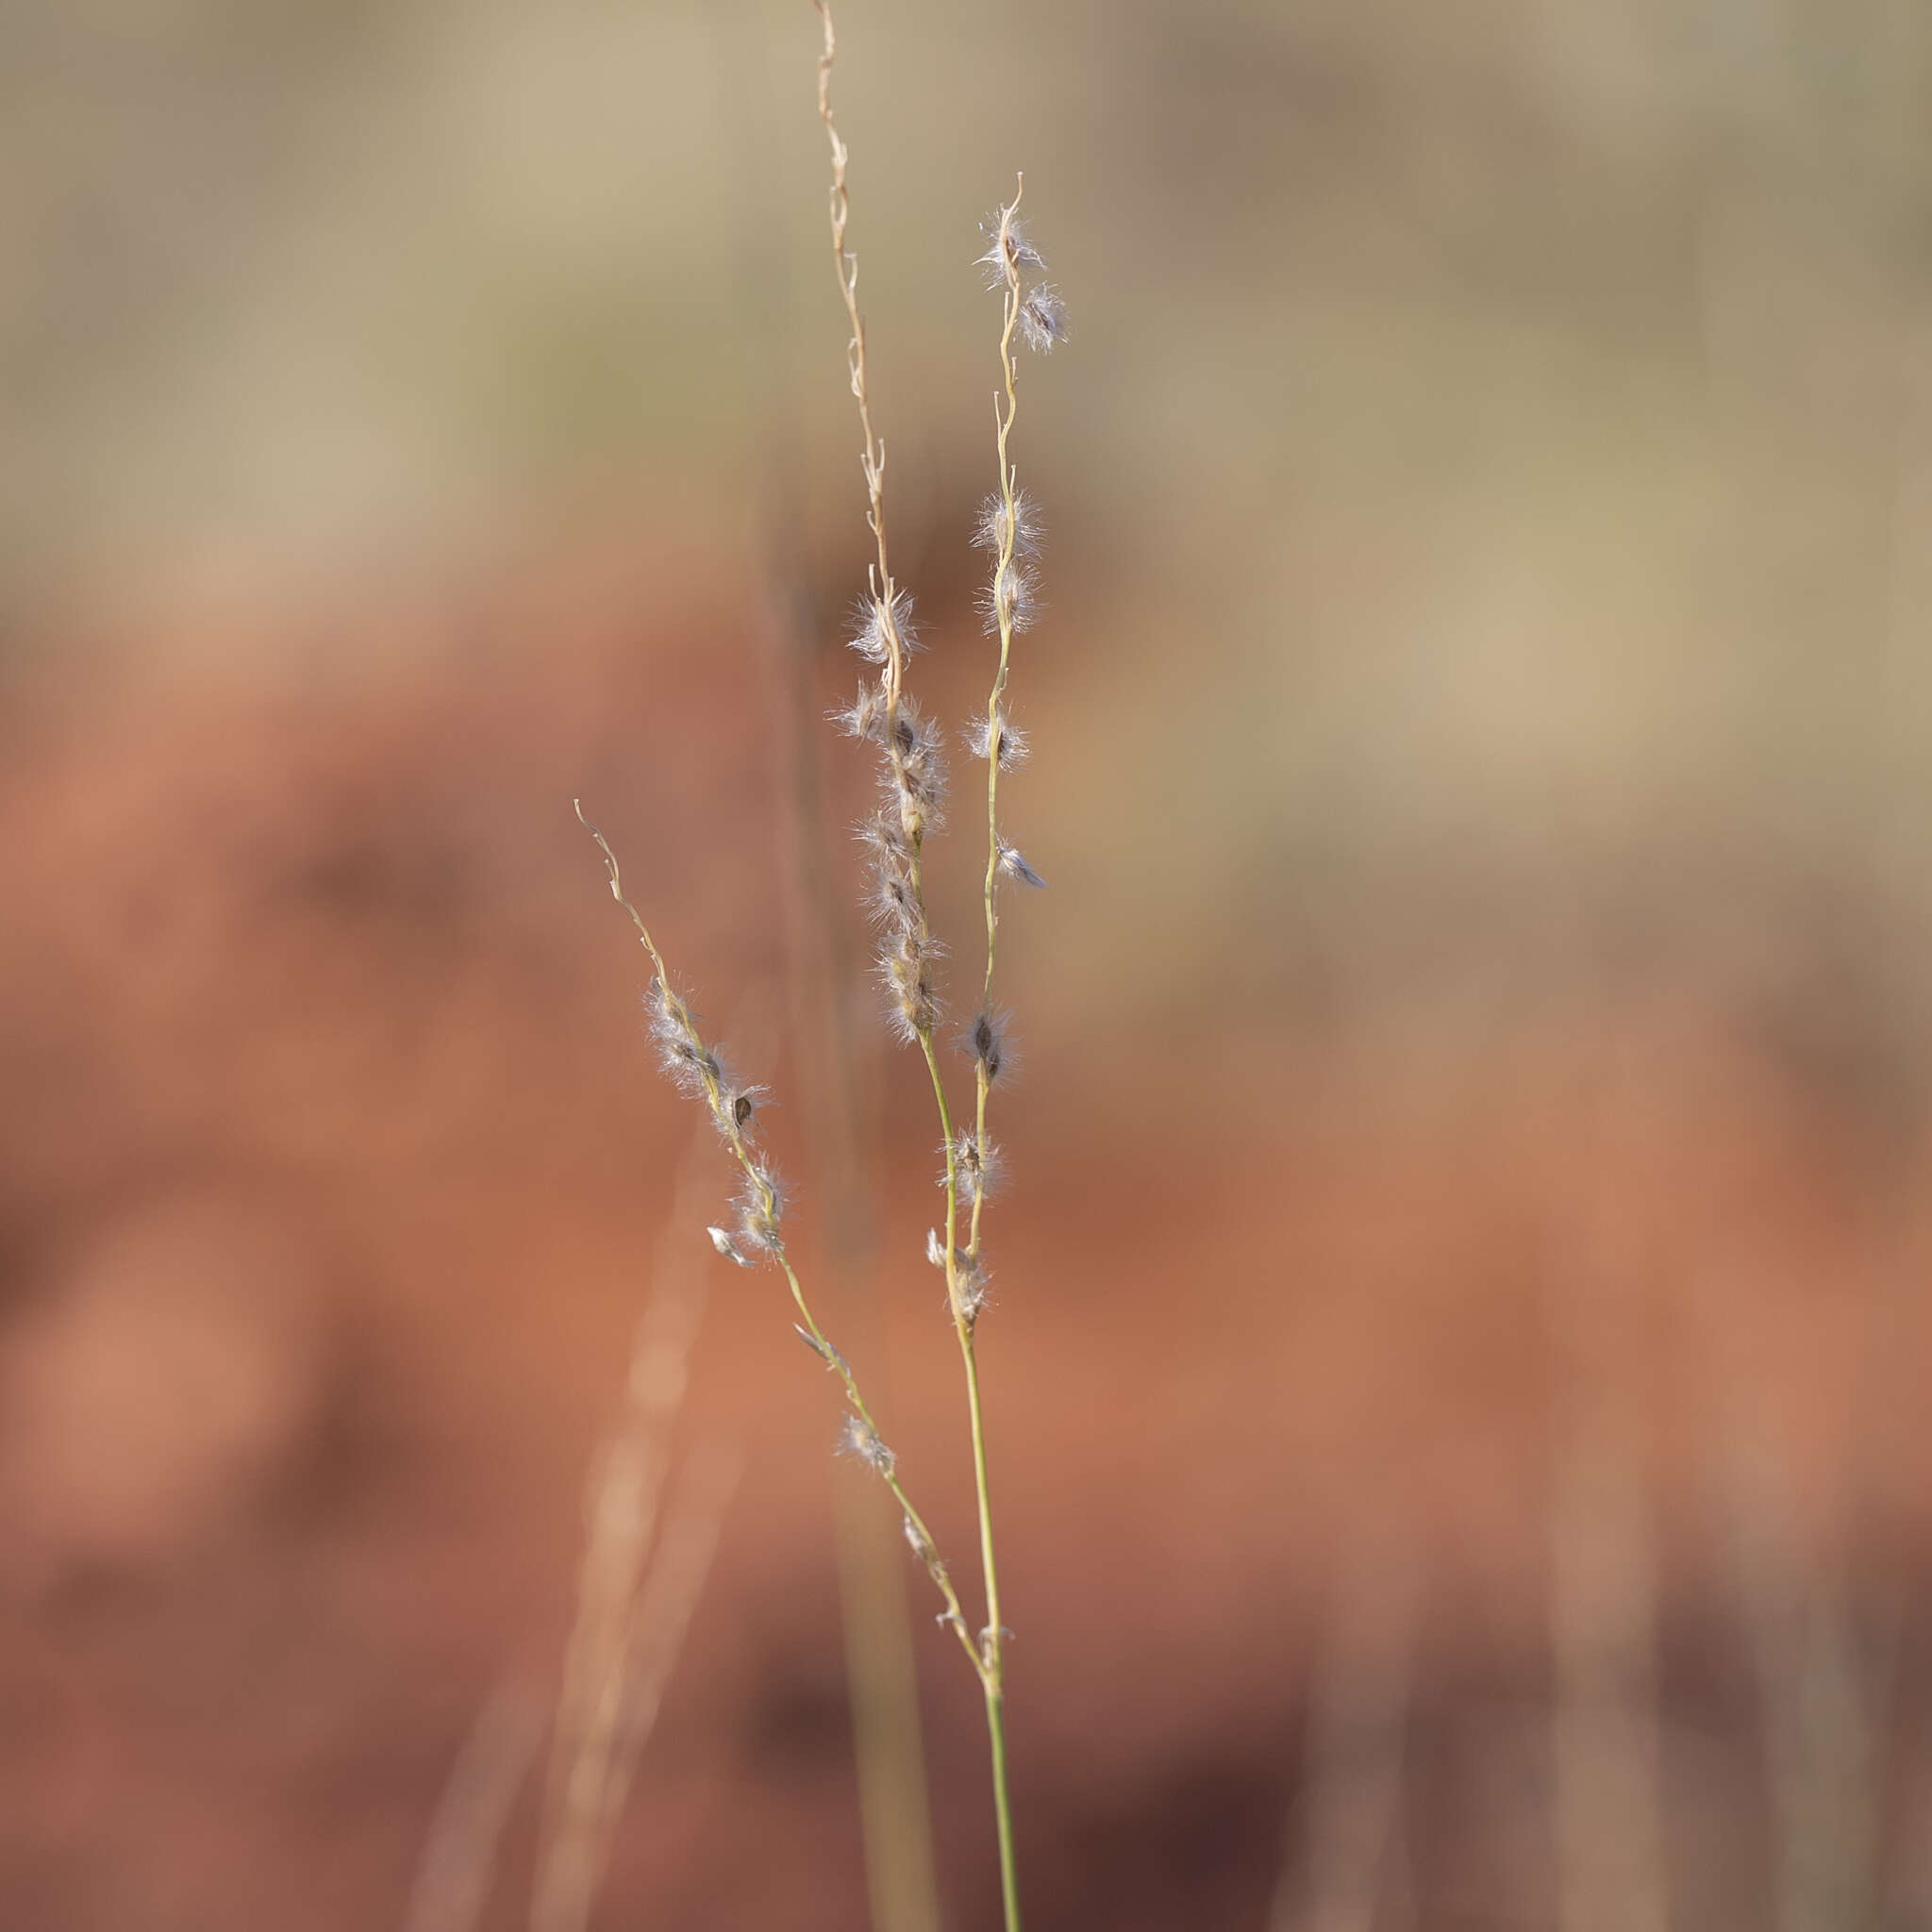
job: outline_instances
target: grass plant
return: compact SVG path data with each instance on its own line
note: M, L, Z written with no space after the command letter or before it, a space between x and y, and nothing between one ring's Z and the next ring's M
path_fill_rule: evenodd
M787 1283L801 1337L835 1376L844 1404L843 1447L879 1475L901 1510L907 1541L941 1596L941 1621L955 1635L983 1693L1003 1908L1007 1932L1019 1932L1021 1912L1006 1733L1006 1647L976 1331L989 1302L983 1209L999 1175L999 1153L989 1136L990 1098L1011 1063L1007 1017L992 1002L1002 890L1044 883L1000 826L1000 779L1024 758L1026 741L1008 712L1014 641L1038 616L1039 515L1019 483L1010 447L1018 412L1017 342L1045 354L1068 338L1066 311L1019 213L1024 180L985 224L980 267L1002 302L995 422L996 486L987 498L972 539L991 558L981 608L998 653L985 710L964 732L969 750L987 764L983 970L976 1007L959 1037L974 1071L970 1118L957 1114L949 1092L938 966L944 951L927 918L926 841L942 827L947 785L941 733L908 689L908 666L919 646L910 596L893 574L888 533L885 443L874 419L856 258L849 247L848 151L832 112L830 89L837 42L828 8L815 0L823 25L817 107L830 152L829 227L835 269L849 328L847 369L859 423L866 514L874 552L849 643L865 667L855 700L834 715L842 731L876 754L880 800L860 831L868 852L870 909L879 931L875 956L891 1030L918 1052L931 1091L943 1149L944 1226L928 1232L927 1259L944 1274L947 1308L961 1363L975 1500L984 1616L975 1629L924 1518L915 1506L852 1367L820 1324L785 1237L787 1199L759 1133L765 1089L740 1079L676 985L648 924L625 892L614 849L585 819L606 862L609 888L651 958L650 1022L666 1072L709 1116L741 1176L736 1227L708 1230L718 1254L740 1266L775 1265Z

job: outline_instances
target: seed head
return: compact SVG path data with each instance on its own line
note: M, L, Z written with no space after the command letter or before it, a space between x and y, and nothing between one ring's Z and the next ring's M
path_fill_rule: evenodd
M992 582L982 591L978 600L986 634L996 635L1004 628L1014 633L1027 629L1037 619L1041 606L1033 571L1016 561L996 572Z
M1018 849L1001 839L996 842L996 869L1004 875L1030 888L1041 889L1045 887L1046 881L1036 872Z
M716 1251L723 1257L741 1268L750 1268L756 1265L753 1260L742 1252L727 1231L718 1226L708 1226L707 1232Z
M891 935L881 949L876 967L888 996L888 1020L903 1043L913 1044L929 1036L939 1023L939 1008L931 973L941 947L923 925L914 924Z
M888 925L910 926L918 924L919 913L917 896L909 877L898 864L881 862L873 867L868 896L868 908L875 921Z
M723 1063L699 1034L689 1005L661 982L655 980L645 997L650 1031L658 1048L661 1066L680 1091L694 1096L707 1094L708 1087L728 1077Z
M882 1476L891 1476L895 1466L895 1457L872 1425L863 1417L855 1414L845 1417L840 1445L841 1451L864 1462Z
M969 1327L974 1326L990 1302L990 1282L986 1274L976 1259L961 1254L957 1263L954 1276L960 1314Z
M1028 346L1038 353L1049 354L1054 347L1071 340L1065 306L1058 293L1042 283L1030 289L1022 300L1019 312L1020 324Z
M906 1539L917 1558L929 1569L936 1569L939 1561L933 1543L908 1513L903 1519L903 1528Z
M1005 1073L1009 1074L1016 1061L1008 1040L1008 1015L1005 1009L987 1009L978 1013L961 1039L961 1044L983 1071L989 1087L995 1085Z
M853 633L848 640L848 646L869 662L884 666L891 658L891 640L895 635L902 651L909 655L922 648L913 620L913 600L908 591L895 591L890 604L874 592L860 598L853 612Z
M954 1167L962 1195L970 1201L982 1199L997 1191L1004 1178L1004 1160L1000 1150L990 1140L982 1141L972 1129L957 1132L954 1141ZM938 1177L940 1186L944 1186L947 1177L943 1168Z
M883 937L880 948L881 966L889 958L899 959L908 968L929 973L939 960L945 957L947 948L924 922L915 920Z
M1005 205L981 224L981 233L988 238L988 246L973 265L983 270L988 289L996 289L1008 280L1009 273L1044 271L1046 264L1029 238L1025 223L1012 218Z
M754 1253L774 1257L784 1252L781 1225L787 1203L784 1185L769 1168L755 1163L740 1191L738 1240Z
M909 855L925 834L942 824L948 777L942 753L942 735L938 726L924 718L912 699L903 698L897 708L878 775L889 804L873 824L861 828L860 837L897 855Z
M738 1083L727 1074L720 1079L712 1110L719 1130L728 1139L749 1139L756 1131L755 1119L770 1090L763 1085Z
M1010 517L1003 491L991 492L982 504L972 542L975 546L989 551L996 558L1006 553L1020 558L1030 558L1038 555L1041 536L1041 522L1033 499L1024 491L1015 493ZM1008 529L1012 538L1008 546Z
M980 1260L964 1248L956 1246L953 1251L949 1294L957 1293L960 1310L969 1324L974 1323L989 1300L990 1285ZM928 1229L926 1257L934 1267L943 1269L946 1265L945 1241L937 1229Z
M941 730L935 723L924 717L913 700L902 698L893 724L893 745L897 754L896 762L888 762L881 775L884 784L916 808L924 826L937 828L946 797L947 780Z
M835 1347L802 1325L794 1323L794 1330L808 1348L824 1361L830 1370L849 1374L849 1366L841 1353Z
M876 862L899 862L905 858L908 850L898 811L882 808L858 825L855 836L871 850Z
M879 689L869 683L861 683L851 706L835 708L828 718L842 734L857 740L877 740L882 733L886 701Z
M1011 724L1002 705L991 716L980 716L969 721L965 735L971 756L982 759L996 756L1001 772L1010 771L1025 761L1029 751L1027 733Z

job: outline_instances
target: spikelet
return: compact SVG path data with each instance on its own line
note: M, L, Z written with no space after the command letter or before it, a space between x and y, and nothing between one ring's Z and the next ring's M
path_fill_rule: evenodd
M969 721L965 733L965 741L971 755L977 759L995 759L1002 773L1012 771L1024 762L1030 750L1026 733L1010 723L1003 704L996 704L991 714L978 716Z
M961 1044L981 1071L988 1088L992 1088L1004 1075L1010 1076L1016 1059L1008 1040L1009 1015L1005 1008L985 1008L978 1013L961 1037Z
M974 547L984 549L995 556L1008 555L1028 560L1038 557L1042 534L1038 508L1027 491L1015 491L1010 516L1002 491L990 492L982 504L972 541Z
M953 1166L960 1191L969 1202L981 1200L998 1191L1006 1178L1004 1157L995 1143L981 1138L974 1129L961 1129L952 1138ZM939 1177L939 1185L945 1186L949 1175L942 1170Z
M1009 208L1004 206L981 224L982 234L987 237L988 245L973 265L982 269L988 289L992 290L1008 281L1011 275L1028 272L1043 272L1047 264L1030 240L1025 224L1014 218Z
M1071 340L1065 304L1057 291L1043 285L1037 285L1026 292L1020 304L1019 322L1028 347L1037 353L1047 354L1056 346Z
M1018 848L1001 839L996 844L996 870L1000 874L1030 888L1041 889L1045 887L1046 881L1034 869Z
M880 1475L890 1477L895 1471L896 1457L869 1420L857 1414L851 1414L844 1419L839 1445L841 1452L863 1462Z

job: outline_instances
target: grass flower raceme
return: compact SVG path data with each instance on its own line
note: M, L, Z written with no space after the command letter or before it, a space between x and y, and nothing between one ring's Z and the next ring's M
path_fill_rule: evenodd
M617 858L604 837L585 821L604 858L611 894L630 918L654 969L646 999L648 1024L667 1076L705 1109L740 1174L734 1224L706 1230L719 1256L741 1268L775 1267L786 1282L802 1339L837 1381L845 1410L840 1447L880 1477L902 1513L907 1542L941 1597L941 1623L955 1633L979 1683L986 1708L1005 1925L1017 1932L1021 1922L1005 1724L1005 1646L977 1340L990 1300L983 1214L1002 1177L1002 1158L987 1128L991 1097L1013 1068L1008 1012L993 1001L1002 880L1037 890L1046 882L1000 827L1000 783L1027 758L1027 739L1009 714L1014 640L1039 622L1041 521L1035 499L1019 486L1011 451L1020 391L1016 343L1044 354L1070 339L1063 299L1041 279L1047 264L1019 214L1024 182L983 225L985 247L974 263L1001 301L995 422L996 483L969 538L990 559L978 604L997 654L986 705L962 734L970 755L986 765L986 849L983 897L984 963L976 1007L958 1037L972 1069L971 1114L956 1113L941 1045L942 945L928 919L925 874L926 842L943 827L948 791L942 734L907 688L908 662L921 647L910 593L894 577L888 534L885 444L873 417L856 257L849 250L848 150L831 111L830 84L836 43L829 11L816 0L824 27L817 102L831 158L830 240L848 329L847 374L858 418L865 513L874 550L846 641L864 670L854 697L831 721L875 759L876 802L859 828L866 858L865 905L875 930L874 963L891 1032L920 1056L940 1126L944 1224L928 1231L925 1259L944 1276L945 1303L961 1361L976 1507L984 1617L975 1633L935 1540L910 1498L850 1364L822 1330L786 1241L788 1196L759 1134L766 1089L740 1077L675 984L645 922L625 892Z

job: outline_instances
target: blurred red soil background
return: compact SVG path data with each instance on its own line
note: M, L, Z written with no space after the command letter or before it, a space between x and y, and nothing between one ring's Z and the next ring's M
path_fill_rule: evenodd
M918 688L950 727L986 697L968 532L991 475L995 310L970 264L1016 168L1074 336L1024 374L1017 460L1046 512L1045 623L1023 641L1013 704L1037 750L1001 810L1050 889L1010 908L1000 959L1024 1063L996 1119L1013 1174L989 1222L995 1301L980 1332L1003 1550L1021 1866L1035 1927L1812 1932L1932 1927L1925 1268L1932 1256L1932 12L1882 0L1423 6L1415 0L987 0L970 10L848 1L838 81L900 575L929 628ZM939 1141L918 1069L883 1044L853 908L867 775L820 715L853 689L840 627L867 561L805 3L25 0L0 39L0 1926L41 1932L403 1929L436 1811L484 1711L549 1708L575 1596L586 1491L653 1287L689 1264L711 1278L679 1441L743 1451L720 1551L621 1824L601 1925L854 1927L866 1903L834 1545L869 1491L775 1278L716 1261L676 1183L723 1207L727 1163L655 1071L639 1005L646 968L570 803L581 797L708 1020L775 1092L770 1140L799 1191L798 1248L962 1583L974 1518L957 1358L924 1252ZM978 1696L907 1561L947 1932L997 1919ZM874 1283L844 1262L814 988L851 1018ZM932 875L957 989L977 959L976 812L964 797ZM486 1926L527 1924L541 1766L512 1810Z
M507 1680L546 1696L570 1615L587 1470L615 1405L693 1120L652 1068L638 1005L645 970L569 805L581 794L708 1012L778 1089L778 1156L803 1179L814 1118L786 1049L774 626L707 572L579 557L444 608L319 621L265 673L122 674L19 679L0 819L8 928L0 1518L7 1737L0 1894L8 1924L83 1929L399 1924L433 1807L479 1707ZM1540 1922L1559 1892L1551 1811L1553 1523L1580 1508L1654 1678L1675 1858L1715 1924L1751 1923L1769 1824L1741 1552L1766 1536L1857 1639L1891 1633L1883 1836L1911 1840L1932 1773L1911 1740L1926 1492L1915 1392L1925 1362L1926 1144L1882 1042L1847 1041L1824 929L1805 974L1724 977L1667 943L1628 942L1448 1016L1383 965L1127 982L1092 934L1162 919L1157 877L1126 909L1091 903L1105 874L1055 838L1072 779L1047 751L1013 805L1051 886L1008 919L1026 1067L1003 1113L1016 1181L991 1219L999 1293L982 1332L1009 1597L1015 1773L1032 1909L1051 1925L1255 1925L1305 1863L1322 1772L1308 1717L1334 1632L1380 1592L1416 1605L1402 1753L1409 1884L1419 1924ZM837 1402L793 1338L778 1279L719 1264L683 1429L743 1442L748 1471L618 1842L606 1924L852 1925L864 1907L827 1507ZM917 1070L874 1044L866 1059L887 1352L901 1462L948 1547L971 1546L958 1369L923 1244L937 1158ZM911 1578L948 1923L981 1924L995 1911L977 1697ZM922 670L944 714L965 710L976 652L947 630ZM520 1924L534 1800L525 1793L490 1925ZM860 808L857 760L813 723L837 825ZM1050 748L1074 707L1046 666L1029 717ZM969 840L939 863L945 913L971 912ZM858 863L837 836L827 863L843 900Z

